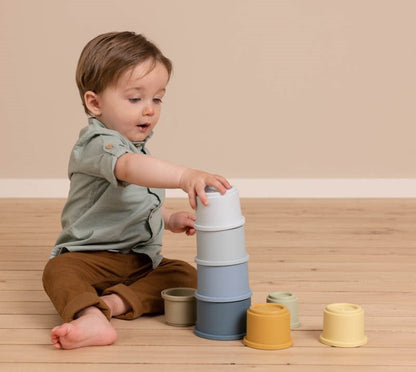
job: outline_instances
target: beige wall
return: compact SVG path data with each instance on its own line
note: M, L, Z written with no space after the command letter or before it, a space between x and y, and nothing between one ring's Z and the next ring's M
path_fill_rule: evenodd
M324 178L416 178L415 114L416 60L416 1L384 0L273 0L102 0L0 0L0 113L1 117L0 178L65 178L68 155L81 127L86 123L74 81L74 71L80 51L88 40L100 33L116 30L131 30L143 33L158 44L175 63L175 71L164 104L164 112L149 147L153 154L165 159L224 174L229 177Z

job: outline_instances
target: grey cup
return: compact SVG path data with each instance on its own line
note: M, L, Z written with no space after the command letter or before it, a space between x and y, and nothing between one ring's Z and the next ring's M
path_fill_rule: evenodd
M197 256L195 260L198 264L209 266L221 266L237 264L248 261L248 255L245 248L245 237L244 226L240 226L235 228L221 231L197 231Z

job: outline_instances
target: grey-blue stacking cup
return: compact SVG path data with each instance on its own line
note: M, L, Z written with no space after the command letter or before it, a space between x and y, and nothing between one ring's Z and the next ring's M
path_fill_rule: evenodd
M199 299L197 293L195 296L197 300L197 322L193 332L198 336L204 338L216 340L233 340L242 339L246 333L246 314L251 305L251 297L239 301L229 302L207 302Z

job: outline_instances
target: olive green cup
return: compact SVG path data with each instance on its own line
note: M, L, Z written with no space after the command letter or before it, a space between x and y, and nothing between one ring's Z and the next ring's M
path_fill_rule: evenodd
M275 303L283 305L289 310L290 314L290 325L291 329L298 328L301 324L298 315L298 300L295 294L287 292L273 292L268 295L266 299L267 303Z
M194 296L196 289L192 288L170 288L162 291L161 295L164 300L165 317L167 324L175 326L191 326L195 324L196 320L196 300Z

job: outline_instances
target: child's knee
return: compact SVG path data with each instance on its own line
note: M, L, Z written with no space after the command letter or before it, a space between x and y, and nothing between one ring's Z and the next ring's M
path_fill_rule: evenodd
M197 276L197 270L191 265L187 263L183 263L185 264L183 268L185 273L185 274L191 278L191 280L194 279L196 284Z
M172 275L177 278L178 281L182 281L182 286L195 287L196 289L197 281L197 271L193 266L186 262L179 260L166 260L167 265L170 267Z
M56 276L58 275L59 271L59 270L56 259L57 257L54 258L49 260L46 264L43 271L42 278L42 282L45 289L46 290L50 285L56 281Z
M42 282L45 289L46 289L51 285L57 285L61 281L68 281L68 267L73 266L67 261L72 261L69 253L66 253L55 257L49 260L46 264L43 271L42 278Z
M43 282L48 281L55 271L54 264L55 264L54 259L50 259L46 264L43 270L42 280Z

